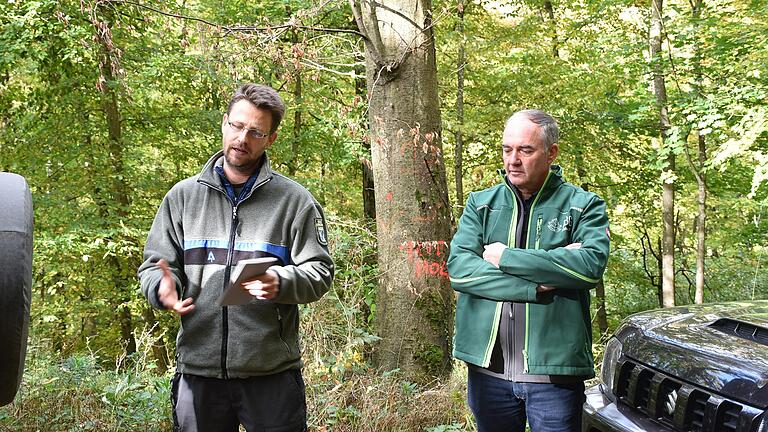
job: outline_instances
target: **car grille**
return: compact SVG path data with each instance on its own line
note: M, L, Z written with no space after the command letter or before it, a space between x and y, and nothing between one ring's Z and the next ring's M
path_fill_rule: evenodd
M761 410L721 396L706 389L695 386L628 359L624 358L618 362L614 385L615 394L621 402L674 430L696 432L757 432L763 414Z

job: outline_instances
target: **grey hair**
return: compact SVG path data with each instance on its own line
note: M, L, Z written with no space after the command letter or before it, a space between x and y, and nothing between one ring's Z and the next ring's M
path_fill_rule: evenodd
M549 151L550 147L554 144L558 142L559 136L559 129L556 120L550 115L543 111L535 109L527 109L516 112L506 120L505 124L505 128L508 127L512 120L520 115L533 123L539 126L539 132L541 141L543 142L545 151Z

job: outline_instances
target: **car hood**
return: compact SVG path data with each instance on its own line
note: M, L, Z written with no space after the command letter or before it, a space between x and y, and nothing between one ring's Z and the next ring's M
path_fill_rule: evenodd
M636 314L627 319L617 335L622 342L624 355L676 378L714 391L730 398L764 409L768 404L768 301L750 301L669 308Z

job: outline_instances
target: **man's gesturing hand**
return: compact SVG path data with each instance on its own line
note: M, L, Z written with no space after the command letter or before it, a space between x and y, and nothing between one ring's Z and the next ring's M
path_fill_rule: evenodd
M498 268L501 256L504 251L507 247L505 244L498 242L487 245L484 246L483 259L488 262L492 264Z
M278 295L279 291L280 277L272 270L268 270L265 273L257 276L252 280L242 283L243 288L249 292L250 294L258 299L268 300L272 300Z
M191 297L183 300L184 301L179 300L178 293L176 289L175 282L165 259L161 259L156 265L161 269L163 273L158 290L158 297L162 305L167 309L171 310L180 315L184 315L194 310L195 306Z

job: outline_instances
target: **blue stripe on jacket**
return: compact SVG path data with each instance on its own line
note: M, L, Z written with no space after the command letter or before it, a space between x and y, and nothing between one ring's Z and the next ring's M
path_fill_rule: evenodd
M228 248L228 241L219 239L197 239L193 240L184 240L184 247L185 264L219 264L226 265L226 260ZM264 242L244 241L236 241L234 249L233 264L242 259L272 256L280 260L281 265L291 264L288 248L284 246Z

